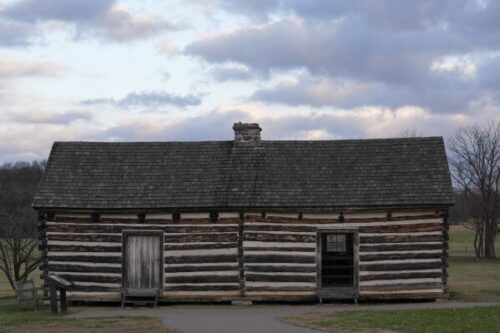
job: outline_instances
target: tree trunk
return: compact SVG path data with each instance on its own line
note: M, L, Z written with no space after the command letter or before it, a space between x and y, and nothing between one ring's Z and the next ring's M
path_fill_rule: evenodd
M484 256L484 252L485 248L484 245L485 225L485 221L482 219L478 224L476 227L476 233L475 237L474 244L475 255L476 259L482 259Z
M482 258L483 242L483 229L480 227L479 226L476 230L474 242L474 246L475 256L476 259L480 259Z
M495 219L488 221L485 225L485 235L484 250L485 258L492 259L496 258L495 249L495 245L496 231L497 233L496 219Z

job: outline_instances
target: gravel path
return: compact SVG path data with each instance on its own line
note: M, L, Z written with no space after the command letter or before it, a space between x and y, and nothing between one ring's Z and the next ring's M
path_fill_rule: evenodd
M205 333L209 332L222 333L309 333L320 332L315 330L288 325L278 320L279 317L287 316L302 315L309 313L319 313L343 311L416 309L465 308L488 306L500 306L500 302L471 303L467 302L434 302L430 303L367 304L355 305L326 304L322 305L263 305L241 306L219 305L186 305L162 306L155 309L147 308L128 308L122 309L118 307L89 307L68 316L74 318L130 316L150 316L159 318L166 327L185 333Z

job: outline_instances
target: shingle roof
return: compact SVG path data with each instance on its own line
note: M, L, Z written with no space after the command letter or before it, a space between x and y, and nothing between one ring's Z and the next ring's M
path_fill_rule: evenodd
M36 208L117 209L241 208L320 208L436 205L452 205L454 200L444 145L441 137L417 138L316 141L261 141L259 147L233 147L233 141L201 142L144 142L122 143L84 142L54 142L46 170L32 204Z

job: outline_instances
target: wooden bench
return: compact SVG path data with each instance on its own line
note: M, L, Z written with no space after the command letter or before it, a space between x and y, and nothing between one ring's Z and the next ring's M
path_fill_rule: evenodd
M38 292L39 288L37 288L33 280L34 279L30 279L25 281L16 281L14 282L16 297L17 297L18 305L19 306L26 303L33 303L36 311L38 308L38 299L39 301Z

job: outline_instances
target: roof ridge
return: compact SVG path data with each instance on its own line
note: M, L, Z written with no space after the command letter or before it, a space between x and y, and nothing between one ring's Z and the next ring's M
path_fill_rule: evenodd
M439 139L443 140L443 136L427 136L423 137L401 137L379 138L366 138L344 139L307 140L295 139L260 140L262 143L279 142L318 142L322 143L329 142L365 142L388 141L419 141L433 139ZM159 144L174 143L179 144L214 143L231 143L235 141L231 140L211 140L187 141L181 140L183 141L54 141L54 144L107 144L111 145L116 144Z

